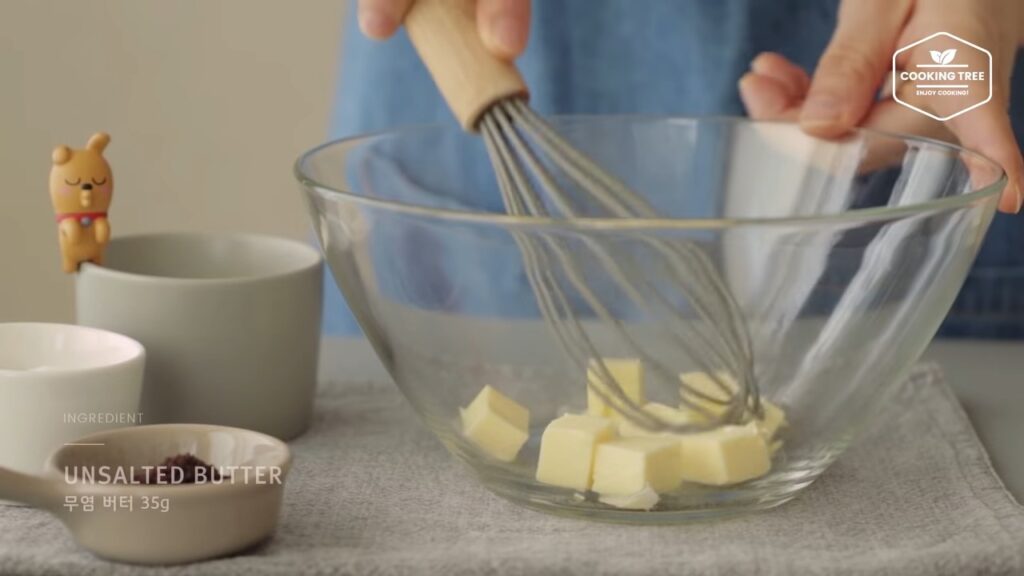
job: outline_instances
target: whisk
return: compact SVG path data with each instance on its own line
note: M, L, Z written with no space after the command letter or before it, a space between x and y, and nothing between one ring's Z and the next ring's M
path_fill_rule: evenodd
M544 320L574 365L589 366L595 377L587 384L613 409L635 423L652 430L691 432L739 422L761 413L759 392L754 380L751 342L742 314L729 289L702 248L691 240L658 238L640 235L635 238L665 262L661 278L640 272L630 258L618 258L597 234L581 234L580 244L588 257L596 259L616 287L646 316L659 318L658 328L675 349L687 355L718 387L714 392L688 385L674 370L649 354L586 281L580 260L581 254L553 235L515 232L527 277ZM492 56L484 47L476 30L473 0L417 0L405 20L406 31L456 117L465 129L483 136L506 210L510 215L570 219L581 217L573 194L584 194L588 205L597 205L601 216L619 218L655 218L659 215L645 199L573 146L527 105L528 89L515 66ZM704 417L688 424L670 423L648 412L629 397L611 373L561 285L560 277L581 299L594 317L612 329L621 345L661 379L679 385L681 401ZM680 291L699 318L687 320L658 286L667 284ZM729 383L718 371L726 367L735 379Z

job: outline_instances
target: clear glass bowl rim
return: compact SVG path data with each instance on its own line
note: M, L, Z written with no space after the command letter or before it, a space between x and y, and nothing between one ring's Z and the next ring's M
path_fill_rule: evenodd
M510 215L483 211L439 209L410 203L384 200L329 186L310 176L305 167L318 155L336 146L347 145L383 137L394 137L421 131L453 130L457 127L440 124L426 124L355 135L326 142L301 154L294 164L294 175L304 187L331 200L341 199L380 210L459 223L494 226L534 232L547 230L616 231L654 231L723 229L753 226L781 226L792 227L845 226L900 219L957 209L996 196L1007 184L1007 176L999 165L983 154L960 146L932 138L857 127L850 134L862 134L868 137L911 142L941 149L953 154L965 154L995 168L1000 176L991 183L969 193L895 207L875 207L847 210L838 214L757 218L715 218L693 219L669 218L576 218L572 219ZM755 124L796 126L794 122L757 120L735 116L717 116L697 117L662 115L555 115L547 118L554 121L588 121L664 122L694 124Z

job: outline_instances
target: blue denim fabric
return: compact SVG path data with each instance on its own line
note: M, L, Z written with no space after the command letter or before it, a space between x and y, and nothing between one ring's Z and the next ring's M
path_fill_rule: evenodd
M758 53L768 50L779 52L812 71L834 28L837 0L644 0L640 11L635 0L547 0L534 2L530 45L518 64L532 90L530 104L542 114L645 113L697 116L743 114L735 83ZM358 32L354 14L347 21L331 136L338 137L414 124L455 122L403 32L385 44L369 41ZM974 268L940 333L948 336L1024 338L1024 217L997 215ZM348 334L358 333L358 328L329 276L325 304L325 332ZM1012 111L1019 140L1024 134L1024 99L1017 97ZM1018 59L1013 94L1024 94L1024 60ZM492 201L475 199L475 205Z

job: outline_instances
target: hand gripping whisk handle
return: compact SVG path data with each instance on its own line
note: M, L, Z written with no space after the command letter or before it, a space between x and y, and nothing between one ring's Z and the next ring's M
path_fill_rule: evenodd
M475 16L475 0L415 0L404 22L409 37L460 124L468 131L475 131L479 120L492 104L512 96L528 96L528 90L522 77L514 65L491 54L480 39Z

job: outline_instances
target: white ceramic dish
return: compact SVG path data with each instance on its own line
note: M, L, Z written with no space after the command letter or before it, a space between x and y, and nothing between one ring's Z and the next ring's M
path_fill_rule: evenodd
M36 323L0 323L0 466L32 474L43 471L47 457L64 444L92 433L139 423L144 417L139 412L145 357L144 347L133 339L108 331L72 325Z

